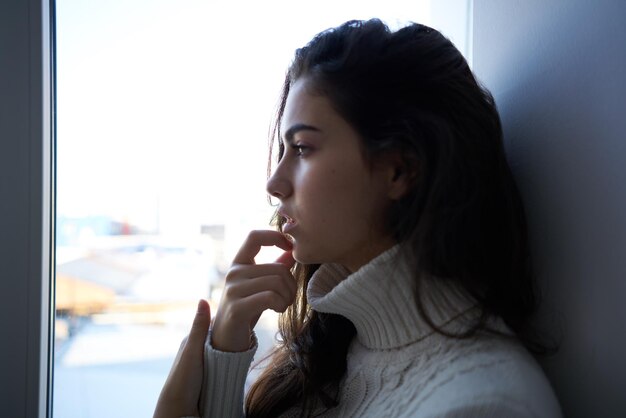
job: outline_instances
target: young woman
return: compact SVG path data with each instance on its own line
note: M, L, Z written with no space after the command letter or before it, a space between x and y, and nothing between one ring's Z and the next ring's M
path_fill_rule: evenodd
M560 409L551 387L531 353L542 350L529 325L529 318L536 308L523 207L504 154L500 121L491 95L479 85L459 51L437 31L415 23L392 33L380 20L352 21L319 34L306 46L298 50L286 77L274 135L278 145L278 161L267 184L267 192L280 202L276 215L279 231L254 231L248 236L228 272L222 300L209 332L210 315L206 301L201 301L189 339L184 343L159 400L155 416L266 417L559 417ZM280 341L264 371L244 396L244 383L257 346L253 328L265 308L281 312ZM253 259L262 246L278 246L286 251L276 263L256 265Z

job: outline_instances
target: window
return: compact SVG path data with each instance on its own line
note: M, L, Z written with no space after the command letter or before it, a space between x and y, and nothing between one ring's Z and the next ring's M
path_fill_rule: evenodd
M13 108L17 116L2 127L3 192L12 189L3 205L3 232L13 239L3 239L3 260L10 261L2 294L6 313L2 331L16 344L2 348L3 357L12 359L3 370L7 414L18 416L50 416L47 393L54 393L54 417L149 416L180 339L187 332L198 297L219 298L220 274L248 229L266 227L271 210L265 202L264 186L266 134L285 70L293 51L320 30L353 18L381 17L393 26L412 19L432 25L451 35L444 25L437 25L443 2L411 1L318 3L315 10L300 11L287 1L216 6L213 2L120 1L105 2L65 0L56 1L57 40L53 46L54 7L47 2L30 0L19 6L2 5L2 46L15 41L14 67L3 65L3 80L15 81L14 91L3 84L3 110ZM54 392L48 384L48 327L50 294L47 284L55 247L49 242L56 222L57 297ZM53 57L55 46L57 55L57 214L53 213L51 182L54 178ZM463 29L453 28L460 36L452 40L465 52L468 1L460 1ZM119 402L115 391L130 387L142 397L129 403ZM246 169L230 177L221 162L235 159ZM27 107L20 107L22 97L30 98ZM94 265L105 266L95 274ZM274 322L270 314L263 324ZM251 72L249 61L258 63Z

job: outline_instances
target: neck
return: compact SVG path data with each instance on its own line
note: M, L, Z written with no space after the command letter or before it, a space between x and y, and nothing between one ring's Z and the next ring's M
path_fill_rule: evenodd
M360 247L352 254L346 255L341 259L336 261L336 264L340 264L346 267L349 272L353 273L357 271L362 267L381 254L389 250L397 244L391 237L385 237L381 239L374 239L368 240L366 244Z

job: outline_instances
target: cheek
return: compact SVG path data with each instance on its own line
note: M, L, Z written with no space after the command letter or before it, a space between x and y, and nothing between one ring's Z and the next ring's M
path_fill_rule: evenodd
M367 173L361 171L361 167L354 168L344 162L337 162L336 168L321 170L315 174L311 173L310 181L303 182L301 187L302 209L308 217L314 217L317 227L324 228L330 228L338 234L347 229L351 229L357 226L362 227L363 219L367 213L372 203L371 189L366 180Z

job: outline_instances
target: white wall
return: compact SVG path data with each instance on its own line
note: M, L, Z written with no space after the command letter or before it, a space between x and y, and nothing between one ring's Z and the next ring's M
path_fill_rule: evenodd
M626 417L626 212L626 1L552 0L476 0L474 4L474 70L495 96L503 121L507 151L527 206L537 273L545 294L543 317L555 333L562 333L562 346L558 356L544 363L567 417Z

